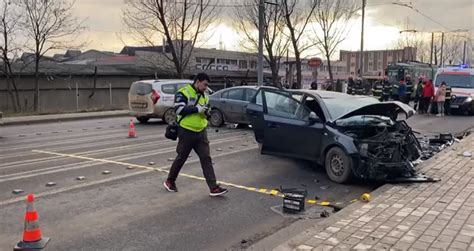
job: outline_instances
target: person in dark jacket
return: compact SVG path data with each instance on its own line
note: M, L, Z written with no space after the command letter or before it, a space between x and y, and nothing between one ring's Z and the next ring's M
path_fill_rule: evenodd
M399 101L406 103L408 99L406 98L407 94L407 85L405 81L403 80L401 80L398 89L398 97Z
M391 89L391 85L389 81L388 80L388 76L385 76L382 82L383 88L382 94L381 101L388 101L390 98Z
M406 75L405 79L406 87L406 91L405 100L403 100L404 103L409 104L410 101L413 93L413 83L410 75Z
M446 96L444 106L445 115L450 115L450 108L452 97L451 99L452 93L452 88L448 85L450 84L446 84Z
M317 90L318 88L317 82L315 81L313 81L310 86L310 89L313 90Z
M374 97L382 101L383 88L383 84L381 80L379 80L375 82L371 90Z
M417 111L422 111L421 99L421 95L423 88L424 82L422 77L420 77L418 83L416 87L414 99L414 109Z
M347 90L347 94L354 95L355 93L355 83L353 78L351 77L349 77L348 81Z

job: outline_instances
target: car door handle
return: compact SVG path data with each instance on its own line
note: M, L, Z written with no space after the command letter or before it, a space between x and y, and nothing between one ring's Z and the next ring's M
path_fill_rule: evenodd
M274 129L280 128L279 127L276 123L270 122L272 123L268 123L268 127Z

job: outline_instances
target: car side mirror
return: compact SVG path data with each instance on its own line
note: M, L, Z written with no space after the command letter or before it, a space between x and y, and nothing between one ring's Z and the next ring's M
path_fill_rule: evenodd
M310 112L309 117L309 121L313 123L319 122L321 121L319 117L317 116L315 112Z

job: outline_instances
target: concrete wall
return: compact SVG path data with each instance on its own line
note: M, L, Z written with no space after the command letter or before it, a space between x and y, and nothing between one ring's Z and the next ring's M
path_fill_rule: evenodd
M93 76L85 76L51 77L41 77L40 82L40 97L39 101L40 107L40 113L75 112L80 111L123 109L128 109L128 92L132 82L142 79L153 79L153 77L123 76L98 76L96 88L94 95L90 98L89 97L93 89ZM19 88L20 101L24 111L34 111L33 106L35 91L33 77L22 77L16 81ZM13 103L7 92L7 86L5 78L0 78L0 111L7 112L13 112ZM215 91L222 89L224 87L223 83L213 83L210 87ZM77 84L77 94L76 91L76 82Z
M48 79L43 76L40 80L40 96L39 101L41 113L64 112L72 112L90 110L119 109L127 109L128 105L128 91L131 83L140 79L140 77L130 76L98 76L96 89L94 94L90 99L89 96L93 89L93 76L73 76L71 77L57 77ZM34 77L23 77L17 80L17 84L19 91L20 101L24 111L26 106L26 111L33 111L34 89ZM7 86L6 81L3 77L0 81L0 111L13 111L13 107L11 99L7 93ZM76 83L77 85L77 94L76 91Z

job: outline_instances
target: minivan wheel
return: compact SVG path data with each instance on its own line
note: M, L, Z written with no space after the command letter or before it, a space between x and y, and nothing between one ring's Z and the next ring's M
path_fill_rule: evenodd
M211 126L216 127L221 127L224 123L224 119L222 113L218 110L211 110L210 122Z
M335 182L340 183L347 183L351 179L353 174L352 171L352 165L353 167L352 159L339 147L332 147L327 153L325 159L325 168L329 179Z
M150 118L148 117L136 117L137 120L141 123L147 123L148 122Z
M174 110L175 109L170 108L166 110L164 114L162 119L166 124L170 124L176 121L176 114Z

